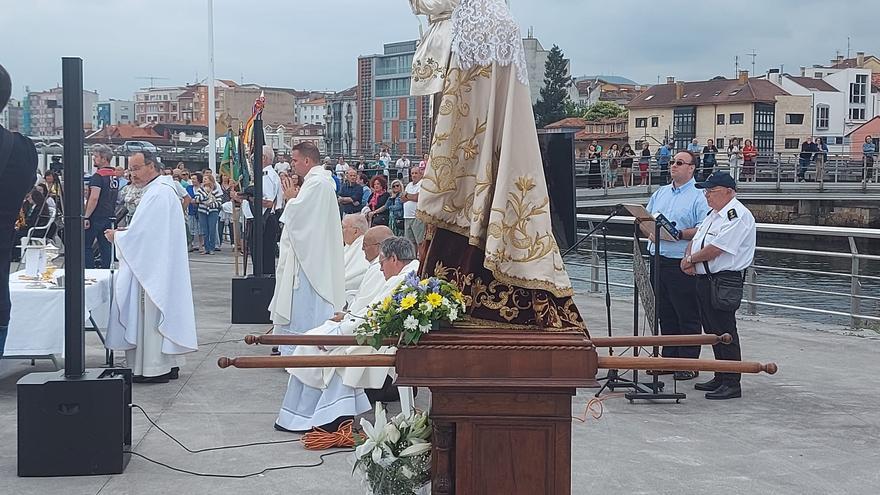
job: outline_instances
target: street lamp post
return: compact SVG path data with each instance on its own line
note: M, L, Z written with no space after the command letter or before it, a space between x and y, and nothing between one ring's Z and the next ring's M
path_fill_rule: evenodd
M353 118L352 113L348 112L345 117L346 125L346 129L345 140L347 147L347 153L350 158L352 155L352 143L353 139L352 128L352 122Z
M327 156L332 156L334 152L333 148L332 127L332 114L331 107L329 104L326 108L325 119L325 140L327 147L326 152Z

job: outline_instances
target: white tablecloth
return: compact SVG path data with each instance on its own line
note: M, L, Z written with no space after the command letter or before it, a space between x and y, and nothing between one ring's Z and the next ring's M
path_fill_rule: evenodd
M8 335L4 352L5 356L30 356L63 355L64 347L64 289L46 289L26 288L32 281L23 281L18 277L25 272L20 271L10 275L9 283L12 307ZM92 316L99 328L105 328L108 316L111 290L110 270L85 270L85 279L97 279L96 283L85 286L85 306L84 323ZM61 275L64 270L57 270L56 274Z

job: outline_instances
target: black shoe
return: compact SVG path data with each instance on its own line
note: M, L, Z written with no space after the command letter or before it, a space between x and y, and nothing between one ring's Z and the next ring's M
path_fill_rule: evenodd
M306 431L289 430L281 426L276 422L274 425L274 429L281 432L292 433L298 433L296 434L306 433Z
M674 373L674 380L683 381L695 379L700 373L696 371L678 371Z
M722 385L722 381L718 378L714 378L708 381L695 384L694 389L701 391L713 391L717 389Z
M179 372L180 368L178 367L173 367L169 373L169 379L174 380L180 379L179 378Z
M280 356L281 354L278 346L275 346L271 348L270 356Z
M717 389L711 392L707 392L705 395L705 399L716 400L723 400L737 398L741 398L742 394L740 384L723 384Z
M133 383L167 383L170 381L170 377L171 373L166 373L166 374L150 377L138 376L134 376L132 380Z
M349 421L353 421L354 417L352 416L342 416L329 423L321 426L319 428L325 431L330 433L338 431L342 423Z

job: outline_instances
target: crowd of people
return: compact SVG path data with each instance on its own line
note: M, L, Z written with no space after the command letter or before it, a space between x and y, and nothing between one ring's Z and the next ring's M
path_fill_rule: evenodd
M671 141L663 142L653 152L648 142L643 142L638 155L629 144L610 143L607 150L594 139L579 157L587 162L587 184L589 188L614 188L620 185L626 188L636 185L650 184L651 162L655 162L660 185L668 184L669 180L669 163L676 151L688 151L695 157L696 177L703 179L709 177L719 166L718 158L723 154L727 157L729 173L737 180L743 182L753 182L757 181L758 159L761 154L767 154L770 150L759 150L750 139L730 138L726 149L719 150L712 138L701 145L699 139L694 139L684 148L677 150ZM807 173L812 167L816 181L824 176L829 150L824 138L808 136L800 145L796 175L799 182L807 182ZM877 146L871 136L866 136L861 149L861 157L856 157L864 166L863 181L875 182L874 162L878 152ZM635 184L637 174L640 183ZM637 161L637 170L633 170Z

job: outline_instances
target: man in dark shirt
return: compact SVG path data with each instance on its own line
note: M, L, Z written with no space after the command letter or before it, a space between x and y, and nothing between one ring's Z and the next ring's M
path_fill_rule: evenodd
M817 144L813 142L812 137L807 137L805 141L802 143L800 156L799 157L799 161L798 178L800 182L805 182L805 174L813 155L819 151Z
M362 210L362 202L364 193L363 186L358 183L358 172L354 169L349 169L346 173L344 181L340 187L338 193L338 201L342 215L358 213Z
M112 254L112 246L102 233L106 230L115 228L111 221L115 216L115 209L119 188L119 184L115 169L110 162L113 156L112 150L107 146L98 144L92 147L91 151L97 170L91 176L89 183L89 193L84 215L85 268L96 268L95 260L92 249L94 242L98 243L100 255L100 262L97 268L110 269Z
M34 145L27 137L11 132L0 126L0 356L2 356L5 344L10 316L11 305L8 282L14 235L14 226L24 199L36 180L37 154ZM11 77L0 64L0 113L4 109L11 95Z

